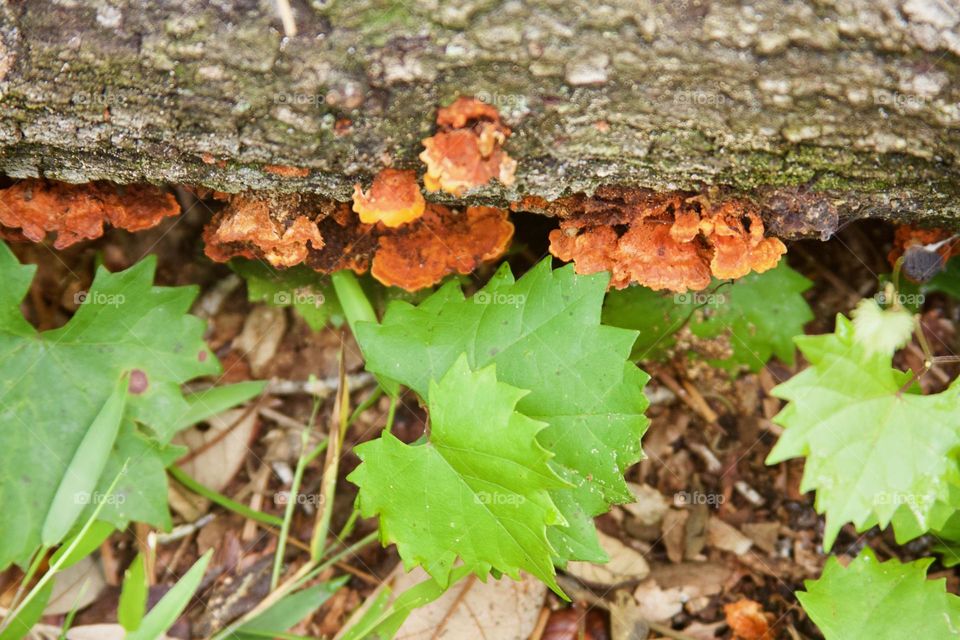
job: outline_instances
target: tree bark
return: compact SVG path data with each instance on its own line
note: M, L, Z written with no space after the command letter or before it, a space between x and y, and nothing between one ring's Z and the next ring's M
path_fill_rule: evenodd
M960 220L960 6L953 0L643 0L600 3L593 0L291 0L296 35L286 36L273 3L253 0L0 0L0 171L12 177L46 177L73 182L104 179L119 182L189 183L227 191L313 192L346 201L356 181L364 182L386 164L420 169L421 139L432 134L436 107L464 94L493 102L514 132L505 149L520 163L512 187L494 183L468 194L467 201L504 205L528 194L552 198L609 184L667 190L722 185L805 216L813 203L849 218L872 216L957 225ZM787 236L817 232L800 224L786 230Z

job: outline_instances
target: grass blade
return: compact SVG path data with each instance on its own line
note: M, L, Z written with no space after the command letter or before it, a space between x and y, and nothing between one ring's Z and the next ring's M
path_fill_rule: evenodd
M186 608L202 579L207 566L212 556L213 549L209 549L190 569L143 618L139 627L134 631L127 634L126 640L154 640L162 636L176 621Z
M145 565L143 555L139 553L125 573L117 611L118 622L128 631L134 631L140 626L146 609L148 590L145 571Z
M245 402L263 392L266 385L266 381L249 381L229 385L214 387L188 395L184 398L190 406L189 411L181 417L175 428L178 431L203 421L212 416L220 413Z

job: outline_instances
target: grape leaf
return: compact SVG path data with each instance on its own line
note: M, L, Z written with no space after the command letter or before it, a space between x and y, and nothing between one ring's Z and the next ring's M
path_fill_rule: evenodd
M795 351L793 337L803 333L803 326L813 318L812 312L801 294L813 285L809 280L781 262L777 267L763 273L752 273L731 283L716 280L704 291L679 294L664 294L639 286L610 291L605 302L603 316L604 322L615 326L638 330L641 334L632 352L636 360L661 360L677 342L674 335L686 322L694 335L707 340L728 334L732 351L731 358L709 360L710 364L732 371L744 366L753 371L760 370L773 355L788 364L793 364Z
M791 401L773 420L786 429L768 457L768 465L796 457L806 456L801 491L816 490L816 511L827 514L823 547L830 549L843 523L853 522L860 531L876 524L886 527L899 509L906 509L924 531L936 525L938 504L949 500L950 487L960 482L955 450L960 444L960 414L956 410L960 386L957 382L941 394L918 396L916 386L904 390L912 375L890 367L892 354L869 350L855 339L852 322L839 314L834 334L798 337L795 341L812 366L772 390L773 395Z
M558 473L574 487L550 491L554 502L562 511L566 525L551 527L547 534L561 564L570 559L604 561L606 557L597 540L592 517L608 510L610 504L634 501L622 475L626 469L641 458L640 439L649 422L643 414L648 404L641 390L649 377L628 360L636 332L600 325L600 311L609 275L577 276L571 265L552 271L545 259L516 282L505 264L474 298L465 299L457 283L448 283L417 307L396 300L389 306L381 324L357 323L356 334L370 371L405 384L425 399L430 381L440 379L463 352L474 370L496 363L498 380L531 392L518 401L517 411L549 425L537 435L541 445L556 455L553 462Z
M879 563L870 548L866 548L844 569L835 557L828 558L821 577L805 583L806 590L796 594L806 612L817 625L827 640L874 640L880 638L916 638L926 640L945 640L960 637L960 597L945 592L945 579L926 580L926 572L933 559L926 559L904 564L895 559Z
M389 433L354 449L363 462L348 478L360 488L359 501L363 517L379 515L382 541L395 543L407 569L419 564L442 586L446 587L458 556L466 569L485 580L492 569L519 580L520 569L532 573L558 592L552 560L553 552L547 539L547 527L563 521L547 490L564 487L564 483L548 464L551 454L537 442L537 434L547 426L513 410L526 392L498 381L494 365L475 372L469 369L466 355L461 355L438 382L431 381L428 393L431 427L427 441L408 446Z
M219 363L203 342L204 322L187 314L197 289L152 287L155 259L151 257L123 272L112 274L100 268L85 301L65 327L39 334L20 313L19 304L29 287L36 267L19 264L7 245L0 243L0 355L0 513L17 514L0 527L0 570L11 562L24 563L40 541L41 526L71 460L120 377L130 372L130 389L120 429L91 503L104 496L107 487L129 457L131 470L122 476L99 518L122 528L132 519L164 527L169 526L164 468L176 457L178 449L167 445L178 428L179 418L191 409L180 391L180 384L195 377L218 373Z

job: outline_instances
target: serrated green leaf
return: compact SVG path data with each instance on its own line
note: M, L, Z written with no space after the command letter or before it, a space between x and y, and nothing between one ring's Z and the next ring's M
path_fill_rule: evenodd
M923 397L904 388L912 376L890 367L891 354L870 351L856 341L851 321L839 315L835 334L797 337L797 344L812 366L772 390L772 394L790 402L773 420L786 429L768 457L768 465L796 457L806 457L801 491L816 490L816 510L827 515L823 546L830 549L843 523L852 522L860 531L876 523L885 528L899 509L907 509L924 530L937 521L937 503L948 501L952 486L960 483L955 452L960 443L960 413L956 411L960 386L956 383L943 393Z
M354 449L363 463L347 478L360 488L359 503L363 517L379 516L382 541L395 543L407 569L420 564L441 586L448 586L455 561L484 580L493 569L518 580L521 569L535 576L559 592L552 561L553 551L547 539L547 527L563 522L547 491L566 486L548 465L552 455L537 442L537 435L547 426L513 410L526 392L498 381L493 366L472 372L463 354L438 382L431 382L427 396L432 427L425 443L408 446L389 433Z
M165 288L152 286L156 258L150 257L126 271L113 274L99 268L91 290L73 318L60 329L38 333L22 316L18 307L28 288L33 267L19 265L9 248L0 242L0 278L3 282L0 304L0 425L0 511L18 514L0 527L0 569L14 561L22 564L40 543L41 529L64 473L121 376L128 373L139 391L129 394L123 420L93 496L101 496L128 457L132 462L100 516L120 529L133 519L164 527L169 526L164 469L178 450L167 445L189 408L179 386L192 378L218 373L220 366L203 341L204 322L186 314L197 292L195 287Z
M137 629L127 634L126 640L154 640L163 635L176 621L186 608L198 587L213 553L213 549L209 549L194 564L144 617Z
M928 640L945 640L960 637L960 598L945 591L945 579L926 580L926 572L932 558L904 564L895 559L880 563L868 547L844 569L834 556L829 558L819 579L805 582L806 591L796 593L802 606L828 640L867 640L913 638Z
M852 313L856 341L864 346L867 351L875 351L882 354L891 355L910 341L914 327L914 317L912 313L903 308L894 308L882 309L875 299L867 298L860 301Z
M640 334L632 355L636 360L660 360L677 344L674 335L686 323L695 336L706 339L728 335L732 356L721 360L709 360L710 364L732 371L744 366L756 372L774 355L787 364L793 364L795 352L793 337L803 333L803 326L813 318L812 312L801 294L813 285L809 280L782 262L775 268L763 273L752 273L731 283L715 280L705 291L680 294L665 294L640 286L610 291L605 302L603 316L604 322L615 326L638 330Z
M560 564L568 560L604 561L606 557L597 540L591 517L607 511L610 505L634 500L622 477L626 469L641 458L640 439L648 424L644 412L648 403L641 390L649 377L628 360L636 332L599 324L608 275L577 276L570 265L554 271L545 259L516 282L505 264L482 290L467 300L456 282L446 284L418 306L394 301L388 308L381 324L357 323L356 335L371 371L404 384L426 398L430 381L440 379L462 353L474 370L496 363L498 380L531 392L519 400L517 411L549 425L537 438L554 456L558 471L574 488L552 490L553 502L560 507L567 525L550 528L549 537Z

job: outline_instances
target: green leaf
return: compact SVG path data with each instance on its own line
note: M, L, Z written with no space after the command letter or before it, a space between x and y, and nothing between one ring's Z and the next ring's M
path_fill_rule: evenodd
M182 416L176 426L177 431L192 426L226 410L243 403L260 394L266 386L266 381L246 381L239 383L206 389L186 396L185 400L189 406L188 412Z
M429 578L405 590L391 602L392 590L385 587L368 606L367 612L344 633L342 640L355 640L392 639L413 610L424 606L436 600L445 593L448 587L442 586L434 579ZM471 573L462 567L456 567L451 575L450 581L451 585Z
M148 585L146 579L144 557L139 553L130 566L125 572L118 604L117 614L118 622L128 631L134 631L139 627L143 619L146 608L148 593Z
M925 292L934 291L939 291L947 294L956 299L960 299L960 258L953 258L947 262L944 271L938 274L925 285L921 285L921 289Z
M626 503L634 500L622 477L626 469L641 458L640 439L648 424L644 412L648 404L642 389L649 377L628 360L636 332L600 325L600 312L609 275L577 276L569 265L554 271L545 259L516 282L505 264L482 290L467 300L456 282L448 283L416 307L404 302L392 302L381 324L357 323L356 334L370 371L404 384L426 399L430 380L439 380L463 353L474 370L496 363L498 380L530 392L519 400L516 410L549 426L538 434L539 443L555 455L554 468L573 487L549 492L568 524L551 527L548 533L558 564L570 559L605 561L591 518L608 510L611 503Z
M15 618L8 623L4 618L2 622L8 625L0 634L0 640L19 640L27 636L30 630L41 618L53 591L54 583L51 579L37 594L20 612Z
M803 333L803 326L814 317L802 295L813 283L782 262L776 268L762 273L752 273L731 283L716 280L705 291L680 294L664 294L639 286L610 291L605 302L603 321L614 326L638 330L640 336L634 348L633 357L638 360L662 360L676 344L675 333L687 323L693 335L705 339L728 336L732 353L729 358L709 360L710 364L732 371L744 366L756 372L774 355L787 364L793 364L795 352L793 337Z
M912 375L890 367L891 354L868 350L855 339L852 322L839 315L834 334L797 337L797 344L812 365L772 391L773 395L791 401L773 420L786 429L767 459L769 465L795 457L806 456L801 491L816 490L816 510L827 515L823 546L830 549L843 523L853 522L860 531L877 524L885 528L898 510L907 510L925 531L942 519L937 504L949 501L951 486L960 483L955 452L960 443L960 414L957 410L960 383L955 383L943 393L926 396L917 395L915 387L901 392Z
M914 328L914 316L910 311L900 308L881 309L877 301L871 298L867 298L860 301L852 313L855 332L855 340L863 346L869 352L875 351L881 354L891 355L910 341Z
M112 524L98 520L93 522L72 552L64 560L60 568L63 570L73 565L89 555L101 545L116 529ZM76 536L79 536L79 531L74 538L67 539L50 559L49 564L56 565L72 544Z
M230 637L235 640L249 640L262 637L272 638L290 628L321 607L350 577L346 576L303 589L282 599L262 613L236 630Z
M237 259L230 262L230 267L247 281L248 297L251 302L263 302L272 306L294 308L314 331L318 331L326 326L328 321L332 321L336 324L342 323L342 312L328 278L305 266L297 266L287 269L277 270L262 262Z
M408 446L389 433L354 449L363 462L348 478L360 487L359 502L363 517L380 516L381 539L395 543L408 569L419 564L444 588L459 557L463 567L484 580L492 569L519 580L521 569L537 577L559 592L552 561L553 551L547 539L547 527L563 521L547 490L566 486L547 464L552 455L537 442L537 435L547 426L513 410L526 392L498 381L493 366L472 372L463 354L438 382L431 382L428 394L431 428L426 442Z
M42 544L47 547L57 544L67 535L91 499L106 466L107 460L117 436L126 403L128 380L124 374L115 385L110 395L86 432L64 473L47 513L41 533Z
M33 267L19 265L7 246L0 242L0 278L4 283L0 297L0 402L0 452L0 512L18 514L0 527L0 570L13 561L23 564L41 541L41 531L53 500L88 432L124 373L136 389L128 394L124 416L93 495L100 496L128 458L134 462L122 477L100 518L121 529L132 519L168 528L165 467L178 453L168 444L190 406L184 399L179 385L194 378L218 373L220 366L203 341L204 322L186 314L196 294L196 287L164 288L151 286L156 260L152 257L123 272L112 274L100 268L90 290L74 317L60 329L38 333L22 316L18 307L28 288Z
M914 638L926 640L946 640L960 637L960 598L945 591L945 579L926 580L926 572L932 558L904 564L895 559L880 563L868 547L844 569L835 557L829 557L819 580L805 582L806 591L796 593L803 607L827 640L874 640L882 638Z
M214 549L209 549L142 619L141 623L137 629L127 634L126 640L154 640L164 634L176 621L186 608L199 585L212 555Z

